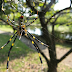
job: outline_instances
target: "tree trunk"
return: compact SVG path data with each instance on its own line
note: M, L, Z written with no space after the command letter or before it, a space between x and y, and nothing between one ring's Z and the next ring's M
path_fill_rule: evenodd
M52 26L52 37L51 35L52 39L52 47L54 50L53 49L54 53L54 57L53 58L55 59L50 62L48 68L49 66L48 71L49 72L57 72L57 66L56 53L55 43L54 32L54 23Z
M57 66L56 66L51 63L50 64L48 67L48 71L46 72L57 72Z
M48 49L50 58L50 63L48 65L48 72L57 72L57 62L56 55L55 44L54 46L55 43L51 40L53 40L51 36L50 37L49 32L47 28L47 24L46 26L45 21L44 13L40 12L42 13L39 13L39 16L41 24L44 37L44 38L46 42L47 45L48 43L49 47Z

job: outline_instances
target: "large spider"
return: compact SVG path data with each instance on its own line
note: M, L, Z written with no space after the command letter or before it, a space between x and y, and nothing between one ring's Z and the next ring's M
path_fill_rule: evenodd
M7 16L5 12L2 10L3 12L8 18L7 21L10 26L15 27L17 31L16 32L7 42L7 43L4 44L0 49L0 50L4 48L11 40L15 37L15 38L10 48L8 53L7 64L7 70L8 72L9 60L10 52L12 49L17 38L18 35L20 40L21 38L21 36L25 36L29 38L36 49L38 53L40 60L40 61L42 65L42 60L40 54L39 48L35 41L33 40L35 40L45 46L47 47L49 46L45 44L38 39L27 31L26 28L28 26L34 22L36 20L37 20L38 17L35 18L32 22L27 25L26 25L22 22L23 18L23 16L22 14L19 18L19 24L16 28L13 24L13 23L9 18L9 16ZM37 14L38 16L38 12L37 10Z

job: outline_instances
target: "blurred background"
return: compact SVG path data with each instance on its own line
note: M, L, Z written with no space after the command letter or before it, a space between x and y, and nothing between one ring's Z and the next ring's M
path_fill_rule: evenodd
M13 24L16 28L19 24L19 18L22 14L23 18L24 16L23 20L23 24L27 25L26 26L31 23L33 24L30 25L26 28L29 32L40 40L50 46L49 47L49 48L42 45L37 42L36 42L38 45L40 49L41 56L43 61L43 69L41 69L41 64L39 59L38 54L35 48L31 43L29 39L25 37L22 37L22 40L17 39L13 48L10 55L9 70L9 72L42 72L40 71L47 72L72 72L72 52L72 19L71 21L72 15L71 0L1 0L0 3L0 47L6 43L10 38L17 30L13 27L10 26L9 23L11 23L10 20L8 24L7 20L8 19L7 15L8 17L9 15L9 19L12 21L12 26ZM13 40L4 48L5 49L0 50L0 70L1 72L5 72L6 70L7 54ZM32 23L36 17L38 17L38 18L34 23ZM38 15L37 13L38 10ZM4 13L5 11L5 15Z

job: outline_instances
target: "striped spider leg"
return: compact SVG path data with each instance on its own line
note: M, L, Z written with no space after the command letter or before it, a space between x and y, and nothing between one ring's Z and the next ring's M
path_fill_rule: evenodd
M0 50L3 49L14 37L16 33L17 35L17 32L7 41L8 42L4 44L0 49Z
M22 36L24 35L27 36L31 41L35 48L35 47L38 53L40 59L41 64L43 63L40 54L39 48L38 45L36 43L33 39L35 39L36 41L40 42L41 44L44 45L48 47L49 46L45 44L32 35L26 29L27 26L31 25L33 23L35 22L35 20L37 20L38 19L38 17L35 18L35 19L26 26L22 23L22 20L23 20L23 16L20 17L20 19L19 19L19 26L17 27L17 32L13 35L14 36L9 39L9 41L4 45L0 49L3 49L15 37L15 38L10 48L8 53L8 58L7 58L7 71L8 71L8 66L9 66L9 56L10 56L10 52L11 51L14 45L15 41L16 41L17 37L19 34L20 38L19 39L21 39L21 36ZM13 25L13 22L9 19L9 16L7 16L3 10L3 13L6 15L8 19L7 20L8 24L13 27L16 27ZM38 15L38 11L37 11L37 15ZM32 13L33 11L30 12ZM31 14L30 15L31 16ZM9 22L11 22L9 23ZM34 38L32 39L32 38ZM28 22L28 21L27 21ZM16 34L17 34L17 35ZM16 35L16 36L15 36Z
M3 3L2 6L2 11L7 18L7 23L14 28L17 28L13 25L13 21L10 20L9 17L5 12L3 8ZM9 22L10 22L10 23L9 24Z
M6 22L11 26L15 28L17 28L12 24L14 23L10 20L8 15L6 15L6 13L2 10L6 17L7 17L7 21ZM10 22L10 23L9 24L9 22Z
M8 41L8 42L1 47L0 50L4 48L11 40L15 37L15 38L9 50L8 54L7 65L7 72L8 72L8 70L9 58L10 52L12 48L17 37L16 33L17 35L17 31ZM16 38L15 36L16 34Z
M39 48L36 42L27 34L28 38L29 38L36 49L38 53L41 64L43 66L43 64L40 53ZM43 67L41 68L43 69Z
M42 42L34 36L27 31L29 33L27 34L31 34L29 35L38 42L47 47L50 47L48 45Z
M23 25L19 27L16 33L18 34L16 35L14 40L10 48L8 53L7 66L7 70L8 72L9 61L10 51L11 51L13 47L15 42L18 35L20 36L22 32L22 36L25 34L26 35L25 25Z
M7 41L8 42L4 44L0 49L0 50L4 48L14 37L17 33L17 32ZM2 10L6 17L8 17L7 22L10 26L14 27L11 22L10 24L8 21L12 22L9 20L9 16L7 16L3 9L3 4L2 6Z
M8 54L7 65L7 72L8 72L9 60L10 52L12 49L17 38L17 34L9 50Z
M20 30L18 30L18 34L20 35L20 31L21 31L23 37L23 35L24 35L28 37L31 41L34 46L37 50L40 60L40 61L42 65L42 60L40 54L40 52L38 46L34 40L28 35L30 34L27 34L26 26L24 25L22 25L21 28L21 30ZM19 29L20 29L20 28L19 27Z
M23 16L21 15L19 19L19 24L18 33L20 37L19 38L20 41L23 31L23 30L25 26L26 25L23 25L22 21L23 23Z
M37 16L33 21L26 26L27 27L36 21L34 20L37 20L38 18L38 16ZM33 5L35 8L35 4L33 0ZM33 12L34 11L31 11L30 17ZM38 14L38 10L36 14L38 15Z
M30 37L28 31L26 30L26 26L24 25L20 27L22 27L22 31L21 29L22 33L22 37L24 35L28 37L29 38L36 49L38 53L40 60L40 61L43 67L43 64L40 54L39 48L35 41Z
M20 36L21 32L23 37L24 33L26 35L25 25L23 25L19 27L17 31L13 36L11 39L10 37L10 39L7 43L7 44L11 41L14 36L15 36L15 38L10 48L8 53L7 66L7 72L8 72L9 60L10 52L12 49L16 40L18 35ZM17 34L16 36L14 35Z
M34 20L37 20L38 18L38 16L33 20L33 21L26 26L27 27L36 21ZM38 15L38 11L37 10L37 15ZM32 10L31 13L33 12Z

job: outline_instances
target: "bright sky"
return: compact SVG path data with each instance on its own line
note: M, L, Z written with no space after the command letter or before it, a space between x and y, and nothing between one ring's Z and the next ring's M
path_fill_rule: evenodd
M70 6L70 0L59 0L57 4L55 5L54 10L60 10ZM25 2L27 0L22 0ZM18 0L15 0L16 3ZM46 0L42 0L44 1Z
M60 10L70 6L70 0L59 0L59 2L55 5L54 9L56 10Z

